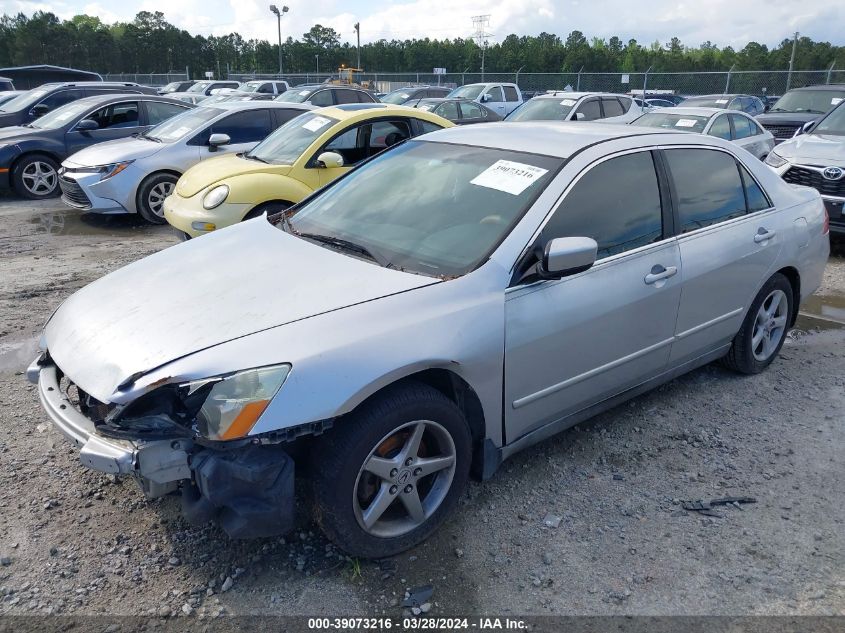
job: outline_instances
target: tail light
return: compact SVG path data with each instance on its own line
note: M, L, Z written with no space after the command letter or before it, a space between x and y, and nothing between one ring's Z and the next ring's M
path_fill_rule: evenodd
M828 211L827 206L823 204L824 215L823 230L823 235L829 234L830 226L830 220Z

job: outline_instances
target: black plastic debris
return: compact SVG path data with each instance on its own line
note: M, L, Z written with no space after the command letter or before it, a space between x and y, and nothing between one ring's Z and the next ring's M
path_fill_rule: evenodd
M402 603L401 607L412 608L418 608L429 601L433 594L433 585L424 585L410 590Z
M706 501L700 500L683 503L682 507L686 510L697 512L702 515L720 518L724 518L725 515L715 511L714 507L730 505L736 505L738 508L740 504L756 503L756 498L750 497L725 497L713 499Z

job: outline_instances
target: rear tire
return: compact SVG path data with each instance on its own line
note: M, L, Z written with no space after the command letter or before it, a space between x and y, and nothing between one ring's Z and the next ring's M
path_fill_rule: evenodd
M178 176L168 173L152 174L142 182L138 189L136 205L139 214L143 219L152 224L162 224L166 223L163 212L164 199L174 191Z
M59 164L53 159L45 154L33 153L24 156L16 163L12 171L12 181L16 193L28 199L39 200L57 196L60 192L58 178Z
M472 452L472 441L467 423L457 405L439 391L425 384L415 382L390 388L336 423L334 428L313 445L310 460L310 476L313 486L315 519L328 537L350 555L371 558L392 556L422 542L443 523L464 491L468 477Z
M725 366L740 373L749 374L758 374L769 366L778 354L785 340L790 324L793 307L793 290L789 280L778 272L763 285L751 305L729 351L722 361Z

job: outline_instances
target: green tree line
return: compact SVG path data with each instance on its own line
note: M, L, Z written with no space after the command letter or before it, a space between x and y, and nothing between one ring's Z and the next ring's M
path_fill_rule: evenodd
M0 17L0 67L44 63L92 70L102 73L158 73L183 70L187 65L195 77L204 72L275 72L278 68L278 46L265 40L247 39L236 33L220 36L194 35L167 22L163 13L140 11L131 22L104 23L96 16L78 15L69 20L60 20L54 13L38 11L29 17L22 13ZM635 40L588 38L579 31L573 31L565 38L544 32L536 36L510 35L486 46L484 63L487 72L579 72L635 72L652 66L654 71L725 71L735 65L736 70L786 70L792 50L792 41L787 38L774 48L752 41L738 51L729 46L721 48L708 41L696 46L687 46L674 36L667 42L641 43ZM481 66L482 49L471 39L381 39L361 46L361 65L369 72L430 72L433 67L445 67L450 72L477 72ZM318 57L322 72L333 71L342 65L355 66L356 46L341 42L338 32L318 24L297 40L289 36L283 46L284 70L291 73L314 72ZM817 70L845 66L845 47L801 37L796 49L795 70Z

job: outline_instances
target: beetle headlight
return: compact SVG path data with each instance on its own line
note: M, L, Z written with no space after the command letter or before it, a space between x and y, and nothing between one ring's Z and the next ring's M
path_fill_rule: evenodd
M772 167L777 168L781 167L789 162L773 150L766 156L764 163Z
M179 385L180 392L187 397L201 390L208 392L196 416L199 431L204 437L214 440L229 440L243 437L248 434L287 378L291 369L291 364L278 365L247 370L229 375L198 380Z
M229 187L226 185L219 185L208 192L203 199L203 207L207 210L214 209L224 202L229 192Z

